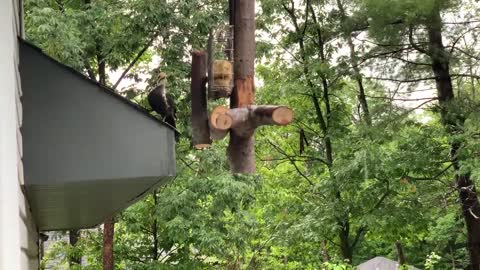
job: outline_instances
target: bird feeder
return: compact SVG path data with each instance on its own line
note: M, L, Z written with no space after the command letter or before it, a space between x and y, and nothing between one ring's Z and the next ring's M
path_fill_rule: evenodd
M255 155L254 134L256 129L261 126L272 125L285 126L292 122L294 117L293 109L280 105L255 105L254 99L255 93L254 73L255 53L255 1L229 0L229 10L230 16L229 25L210 32L208 40L207 57L204 52L194 52L192 56L192 79L191 83L192 105L191 119L192 123L192 143L195 148L200 149L210 145L213 140L221 140L229 134L230 138L227 153L232 173L250 174L255 172ZM230 108L216 105L208 118L208 110L205 83L208 83L208 99L230 98Z
M233 55L234 51L233 47L234 37L232 25L228 25L215 31L211 31L209 36L208 45L208 95L209 99L228 98L231 94L233 87Z

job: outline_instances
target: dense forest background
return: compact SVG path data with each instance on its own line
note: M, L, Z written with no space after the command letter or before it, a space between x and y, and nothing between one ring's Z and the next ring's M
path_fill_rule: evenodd
M263 128L256 133L258 175L233 177L229 172L224 140L203 151L193 150L190 144L190 55L193 49L205 49L210 29L218 29L228 23L228 0L25 0L26 38L50 55L146 107L145 97L160 71L167 74L169 91L177 108L177 127L181 134L177 147L177 175L173 181L121 213L115 219L114 257L117 269L334 269L342 265L356 265L375 256L383 256L398 260L397 247L403 247L404 263L426 269L465 269L480 262L479 208L475 185L480 179L479 51L480 3L469 0L257 0L257 104L288 104L295 112L295 122L287 127ZM102 227L75 233L74 244L61 240L50 245L43 257L43 267L50 269L102 269Z

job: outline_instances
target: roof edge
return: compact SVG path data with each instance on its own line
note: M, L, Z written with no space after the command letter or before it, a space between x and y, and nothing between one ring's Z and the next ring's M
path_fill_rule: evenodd
M78 76L95 85L105 92L116 98L140 112L145 116L149 118L174 131L175 133L180 134L180 132L176 129L167 123L160 119L150 114L150 112L145 108L136 103L135 103L116 92L113 88L109 87L91 79L80 72L69 66L65 64L60 62L52 57L46 54L43 50L32 43L20 37L17 38L21 43L26 45L33 49L34 49L41 53L44 57L66 69L75 75Z

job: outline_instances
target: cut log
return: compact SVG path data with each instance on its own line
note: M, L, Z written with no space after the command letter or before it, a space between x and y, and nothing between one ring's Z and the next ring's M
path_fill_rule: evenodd
M220 130L227 130L231 128L235 129L241 133L247 134L249 130L253 130L258 127L264 125L287 125L293 121L293 111L289 108L285 106L263 105L252 105L242 108L226 109L225 107L217 108L213 111L210 120L213 127Z
M293 121L293 111L289 108L285 106L263 105L257 106L249 106L249 108L253 113L256 126L269 125L280 125L282 126L287 125Z
M223 130L217 129L211 126L210 132L210 136L212 140L216 141L224 139L228 134L229 132L228 128L227 130Z
M221 129L217 126L218 118L224 116L229 110L227 107L223 106L218 106L214 108L210 115L210 126L217 129ZM227 129L230 127L226 128Z
M210 136L212 140L220 140L224 138L225 138L228 133L228 130L231 125L231 118L230 120L230 124L224 121L228 121L228 117L226 113L227 113L229 109L227 107L223 106L218 106L213 109L213 110L210 116L209 125L210 123ZM228 126L227 129L223 127Z
M207 56L205 52L201 51L194 51L192 54L191 79L191 100L192 112L191 116L192 134L192 145L197 149L202 149L210 146L211 144L209 123L208 123L207 100L207 92L206 88L207 76Z
M261 105L256 106L252 105L247 107L231 109L227 113L232 119L232 123L231 127L237 135L244 137L252 136L256 128L267 125L287 125L293 121L293 112L290 108L283 106Z
M227 111L227 113L219 115L216 120L215 127L220 130L228 130L232 126L233 120L229 113Z
M215 108L211 115L210 120L211 132L216 134L215 138L211 138L215 140L224 139L222 138L227 134L223 132L232 129L238 136L245 137L252 136L257 127L267 125L287 125L293 121L293 112L290 108L283 106L261 105L257 106L253 105L241 108L228 109L222 106Z

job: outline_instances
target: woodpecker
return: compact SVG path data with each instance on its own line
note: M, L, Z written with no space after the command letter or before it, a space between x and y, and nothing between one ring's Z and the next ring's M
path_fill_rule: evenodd
M176 108L172 97L167 93L166 84L166 74L162 72L158 76L158 80L155 87L149 92L148 97L148 101L152 109L159 114L162 118L162 120L174 128L176 128Z

